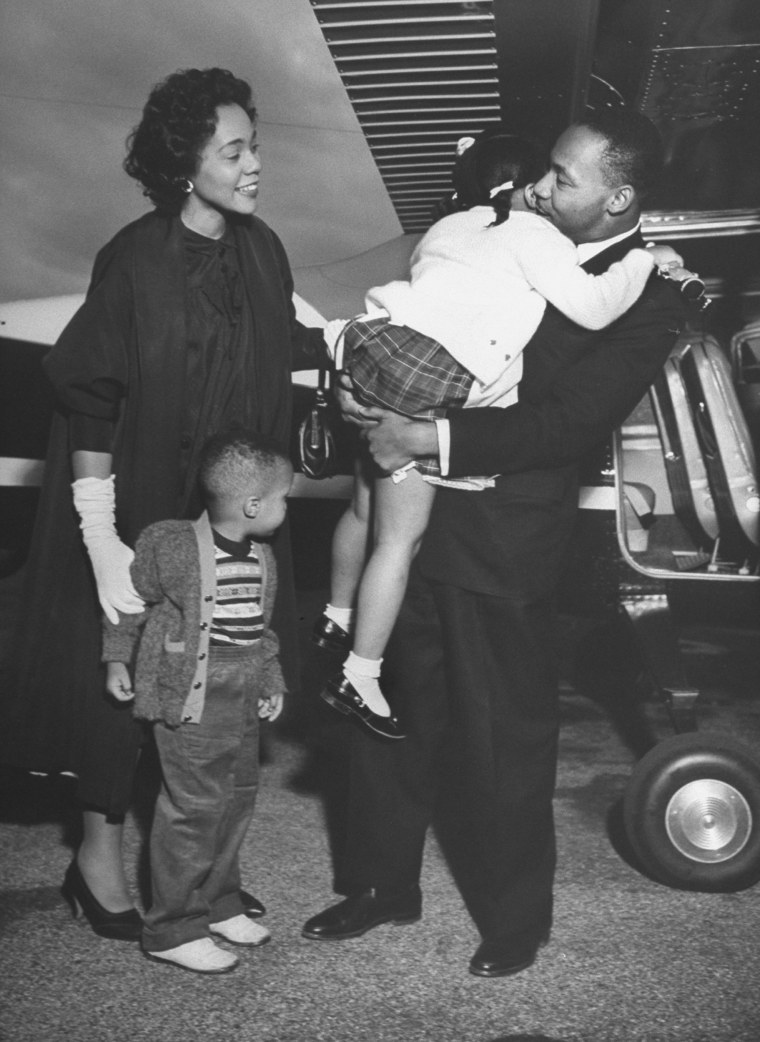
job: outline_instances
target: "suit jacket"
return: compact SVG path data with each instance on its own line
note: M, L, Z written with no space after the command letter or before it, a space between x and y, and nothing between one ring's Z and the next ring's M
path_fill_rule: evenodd
M519 388L519 403L509 408L460 409L449 412L451 434L450 477L481 473L500 473L494 488L475 492L440 487L417 561L423 576L484 594L532 599L550 594L558 578L577 507L577 472L579 460L602 442L624 421L645 393L667 357L684 322L684 308L676 288L653 275L639 300L618 321L595 333L577 326L551 306L524 352L524 376ZM638 232L594 256L583 268L596 275L632 248L643 244Z

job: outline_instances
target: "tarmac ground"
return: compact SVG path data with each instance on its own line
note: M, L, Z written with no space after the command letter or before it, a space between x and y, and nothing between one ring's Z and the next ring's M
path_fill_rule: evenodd
M245 885L265 903L272 943L242 954L237 971L211 980L147 961L135 946L96 938L83 921L73 921L59 889L78 836L71 781L0 774L0 1038L7 1042L249 1042L757 1042L760 1038L760 888L713 894L679 889L654 881L638 864L622 825L621 804L638 758L647 747L672 733L663 704L642 697L636 670L582 619L563 617L562 738L555 806L559 849L555 919L551 941L531 968L512 978L485 980L470 976L466 967L479 939L449 870L445 852L445 807L427 846L423 874L424 912L421 922L401 928L386 924L355 940L328 943L301 937L302 922L337 899L332 890L334 844L339 841L348 724L320 702L315 693L335 663L308 644L308 632L325 598L320 569L299 582L304 684L281 721L270 728L262 745L262 782L255 820L241 853ZM700 731L739 740L760 759L760 646L755 629L698 624L682 632L681 649L700 690ZM138 905L145 900L147 881L145 840L158 773L149 747L140 768L135 805L127 820L127 861ZM7 638L20 585L20 571L0 582L0 640Z

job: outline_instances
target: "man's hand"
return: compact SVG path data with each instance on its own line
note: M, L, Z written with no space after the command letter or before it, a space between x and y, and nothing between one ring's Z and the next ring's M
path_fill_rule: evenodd
M436 424L426 420L419 422L392 411L372 406L363 406L354 397L351 379L347 373L342 373L334 393L344 420L361 428L371 454L378 466L387 473L392 473L416 459L438 455L439 450Z
M361 405L354 396L351 378L347 372L341 373L333 393L342 415L343 420L356 426L364 428L374 425L376 420L372 414L383 411Z
M394 412L378 409L372 409L374 424L366 428L364 436L368 444L370 453L378 466L387 473L391 473L402 468L413 460L438 455L438 437L435 423L427 420L419 421L406 417Z

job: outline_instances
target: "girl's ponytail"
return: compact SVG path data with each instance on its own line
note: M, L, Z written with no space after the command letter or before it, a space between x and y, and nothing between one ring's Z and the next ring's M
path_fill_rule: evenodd
M509 216L511 209L512 192L515 188L515 184L514 180L510 180L496 186L489 191L489 196L490 202L495 212L495 219L490 226L496 226L502 224Z

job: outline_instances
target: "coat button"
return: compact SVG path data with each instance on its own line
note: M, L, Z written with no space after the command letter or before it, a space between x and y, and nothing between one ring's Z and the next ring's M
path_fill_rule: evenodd
M208 629L208 623L204 622L203 621L200 625L201 630L205 630Z
M206 657L206 653L200 653L198 656L199 661L201 661L205 659Z
M202 682L198 681L193 686L194 690L200 689L202 686Z
M208 595L204 597L204 601L207 602L211 602L213 599L213 595Z

